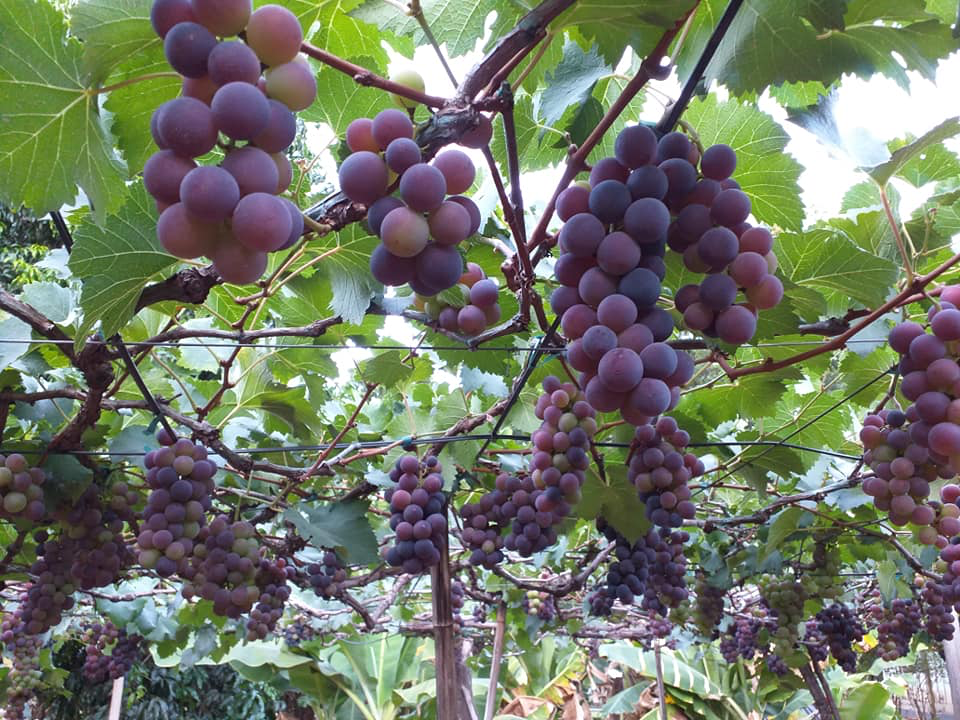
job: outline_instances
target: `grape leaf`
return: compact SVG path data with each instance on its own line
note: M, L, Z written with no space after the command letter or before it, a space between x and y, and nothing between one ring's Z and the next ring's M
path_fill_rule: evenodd
M12 342L18 340L26 341L31 339L31 327L15 317L8 317L0 321L0 336L10 341L0 344L0 370L5 369L29 350L30 344L26 342Z
M366 564L374 562L378 559L376 539L367 519L368 506L365 502L352 501L324 505L314 508L299 506L288 508L284 514L284 519L295 524L300 535L319 547L336 548L350 564Z
M944 121L914 141L896 150L886 162L868 169L868 173L874 181L881 185L886 184L888 180L911 161L921 157L926 149L960 133L960 117L953 117Z
M817 81L829 86L846 72L868 77L877 72L889 76L905 87L909 84L908 71L915 71L932 80L938 60L956 49L948 26L926 11L924 0L906 0L894 2L871 0L850 0L842 23L837 23L836 3L814 0L785 3L780 0L746 0L728 30L705 74L707 82L715 81L728 87L734 94L759 93L767 86L790 82ZM681 77L688 77L727 3L723 0L704 0L699 8L679 60Z
M84 68L93 82L98 83L108 76L113 67L130 58L135 57L149 50L162 47L162 41L153 30L150 21L151 0L83 0L70 8L70 29L83 41Z
M377 237L369 236L360 224L354 223L335 235L328 235L326 248L321 244L315 244L310 249L325 255L312 282L328 282L333 292L329 305L334 314L341 316L344 322L358 324L363 321L371 299L375 297L381 286L369 273L369 256L378 243Z
M582 104L590 95L595 83L610 71L609 65L597 54L596 48L591 48L589 52L584 52L578 43L569 40L563 47L563 57L556 69L546 75L545 88L540 98L539 114L547 125L555 125L569 106Z
M407 353L397 350L391 350L379 354L361 365L361 379L368 383L376 383L388 388L397 384L409 377L414 368L402 361Z
M777 239L776 253L780 263L780 272L796 284L836 292L872 307L882 304L889 288L895 283L898 271L896 266L890 261L861 250L848 239L834 232L822 229L815 229L805 233L781 233Z
M46 0L24 3L17 0L0 0L0 126L0 198L14 206L23 204L40 213L74 202L78 183L90 200L97 220L102 222L108 213L116 211L124 202L123 165L116 157L98 113L97 96L87 90L84 81L82 46L75 38L67 37L64 19Z
M683 118L696 129L704 147L717 143L727 143L737 152L737 164L734 177L751 199L754 215L762 222L798 231L802 226L804 215L798 182L802 166L784 151L789 138L784 129L768 115L754 107L731 101L720 103L713 94L703 100L697 99L690 104Z
M133 315L139 294L151 276L171 266L178 261L163 250L156 238L155 226L157 217L154 203L140 182L130 189L128 202L102 228L85 218L74 231L75 244L69 262L70 269L82 282L80 305L84 313L83 323L77 334L78 342L82 342L86 334L99 321L102 334L108 337L119 331Z

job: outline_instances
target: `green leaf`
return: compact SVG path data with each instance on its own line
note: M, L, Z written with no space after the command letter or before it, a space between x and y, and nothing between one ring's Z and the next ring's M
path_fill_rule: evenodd
M192 637L192 641L183 652L180 658L180 668L187 668L191 667L199 661L207 656L217 647L218 641L218 630L213 624L206 624L196 630Z
M887 706L890 695L889 691L880 683L869 683L854 688L843 700L839 709L841 720L872 720L881 716L882 712Z
M338 233L329 235L321 241L311 245L311 250L325 256L318 266L318 271L310 281L317 283L328 283L333 292L329 305L334 314L342 317L345 323L361 324L371 301L382 286L371 276L369 268L369 255L379 242L376 237L370 236L360 224L355 223Z
M128 173L132 176L141 171L150 155L157 151L150 129L150 121L155 109L165 102L177 96L181 89L181 79L174 73L168 76L139 80L143 76L171 70L159 47L149 49L130 58L118 67L108 80L112 83L129 83L110 92L104 106L112 115L111 130L116 137L118 147L127 165Z
M789 82L817 81L828 86L848 72L865 78L879 72L891 77L906 88L909 83L908 71L917 71L924 77L933 79L938 61L956 48L949 26L927 12L923 0L905 0L897 4L872 0L851 0L842 24L836 23L835 3L825 3L821 0L798 0L789 4L778 0L746 0L727 32L705 74L707 83L715 81L728 87L734 94L759 93L768 86ZM727 3L722 0L706 0L698 11L680 58L681 77L686 78L700 54Z
M879 589L886 603L895 598L896 592L895 586L896 582L897 566L892 560L888 559L876 564L876 571Z
M31 340L31 327L13 316L0 321L0 337L13 341L19 340L26 341ZM0 370L7 368L30 349L30 344L26 342L1 342L0 347Z
M896 150L886 162L866 170L870 176L878 185L885 185L891 177L896 174L910 161L919 158L926 149L960 133L960 117L953 117L944 121L914 141Z
M784 539L797 529L800 519L806 512L803 508L792 506L776 514L771 521L766 544L760 557L761 561L767 557L773 551L778 549Z
M122 205L126 196L122 163L117 159L98 113L97 96L85 88L81 43L67 35L62 15L45 0L24 3L19 0L0 0L0 128L0 198L14 206L25 204L39 214L75 202L78 183L88 197L99 222Z
M163 42L153 30L150 19L151 0L83 0L70 8L71 29L83 42L84 67L93 81L98 83L107 77L113 67L152 48L160 48Z
M70 269L82 282L81 304L84 314L83 325L77 336L80 342L88 331L99 321L102 334L108 338L118 332L133 315L139 294L151 276L173 265L177 261L164 251L156 238L156 206L140 182L131 188L128 201L104 227L98 227L86 217L74 231L75 244L69 262Z
M70 289L53 282L38 282L24 286L21 298L38 310L50 320L58 324L62 324L66 322L72 313L74 305L74 296Z
M392 387L408 378L413 371L413 366L401 362L407 353L399 350L390 350L379 354L361 365L360 377L366 383L377 383L386 388Z
M702 698L719 699L723 697L723 690L705 675L688 663L674 651L664 648L661 652L661 664L664 684L672 688L692 693ZM654 651L645 651L638 647L625 642L617 642L608 644L602 644L599 649L599 655L631 669L643 677L656 678L656 664Z
M513 4L492 0L476 0L472 3L459 0L422 0L421 5L425 19L438 43L446 45L450 57L457 57L473 50L484 34L484 26L487 16L492 12L517 19L522 14ZM348 14L352 17L361 20L382 30L400 36L412 37L416 46L427 44L427 40L417 20L403 12L395 5L384 0L368 0Z
M720 103L713 94L704 99L692 101L683 118L694 127L705 147L717 143L727 143L737 152L737 166L734 177L751 199L753 214L762 222L792 230L801 230L804 214L798 181L803 167L784 151L790 136L769 116L751 105L744 105L732 100Z
M367 503L356 501L323 505L315 508L298 506L289 508L284 512L284 519L294 524L301 535L319 547L336 548L352 564L368 564L377 561L378 557L376 539L366 517L369 508Z
M569 40L563 47L563 58L555 70L546 74L546 86L540 99L539 114L548 125L556 124L569 106L582 104L590 95L593 87L600 78L609 72L609 66L597 53L596 48L590 48L589 52L584 52L578 43Z
M891 262L859 249L849 240L835 233L818 229L801 234L783 233L777 237L776 251L782 275L798 285L836 292L871 307L882 304L890 287L894 285L898 272L897 267Z

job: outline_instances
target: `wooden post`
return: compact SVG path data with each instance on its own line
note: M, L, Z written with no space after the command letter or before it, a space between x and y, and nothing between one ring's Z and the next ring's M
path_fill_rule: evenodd
M108 720L119 720L122 707L122 699L124 687L124 677L122 676L114 680L112 690L108 716Z
M505 617L506 605L502 601L497 608L496 620L490 676L484 714L484 720L492 720L496 707L496 700L499 683L499 676L503 653L505 630Z
M437 720L457 720L458 694L458 679L450 592L451 584L448 547L445 538L441 548L441 561L432 571L432 601L435 647Z
M960 710L960 625L955 615L954 620L954 636L952 640L944 641L943 645L946 669L949 682L952 707L952 712L955 717Z
M655 663L659 711L660 720L668 720L665 691L665 685L663 677L661 653L661 644L657 641L654 646Z

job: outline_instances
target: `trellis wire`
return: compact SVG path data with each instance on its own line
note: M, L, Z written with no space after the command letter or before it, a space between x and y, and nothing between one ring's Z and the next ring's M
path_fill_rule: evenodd
M530 440L530 435L484 433L486 434L466 434L454 436L435 436L425 435L416 437L369 441L341 442L335 444L274 446L233 449L234 453L246 455L272 454L300 452L316 452L332 449L343 449L347 448L366 449L386 447L400 443L404 447L474 441L496 441L505 440L526 442ZM773 440L744 441L706 441L689 443L688 447L778 446L849 460L859 460L861 456ZM147 451L50 450L48 454L55 454L130 457L141 457L146 455ZM620 448L629 448L631 443L610 441L592 443L597 447ZM11 448L0 448L0 453L43 454L42 450L22 450Z
M129 344L138 347L157 347L172 348L185 347L208 348L251 348L291 350L301 349L338 350L388 350L465 351L471 352L482 351L529 353L537 352L537 346L490 346L482 345L474 347L463 345L420 345L378 344L374 345L337 343L315 344L264 343L256 342L216 342L188 341L133 341ZM32 339L14 338L0 338L0 344L39 345L74 345L73 341L43 338ZM823 344L821 340L799 340L764 343L757 343L751 347L761 348L802 346ZM868 338L851 338L844 344L882 344L879 340ZM545 354L556 354L564 351L564 348L544 348L540 351ZM89 339L86 344L109 344L104 341Z

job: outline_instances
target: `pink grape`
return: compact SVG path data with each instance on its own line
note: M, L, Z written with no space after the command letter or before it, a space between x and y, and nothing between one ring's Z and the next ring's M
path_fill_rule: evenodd
M279 184L279 172L276 164L270 155L260 148L250 146L246 146L229 151L220 166L229 172L237 182L241 197L256 192L274 193Z
M352 201L368 205L372 203L386 193L388 182L388 169L379 155L368 151L359 151L348 156L341 165L339 171L339 179L342 192Z
M233 214L232 227L233 232L239 242L252 251L269 252L279 249L287 240L292 228L290 213L279 197L265 193L253 193L243 197L237 204Z
M238 41L220 42L211 52L208 58L208 73L211 81L219 86L225 85L231 82L244 82L255 86L260 78L261 71L260 62L257 56L245 43Z
M451 194L457 194L467 191L472 185L475 178L475 170L474 165L470 157L461 151L454 149L450 149L441 153L434 158L432 165L441 171L446 181L447 192Z
M782 300L784 292L782 282L775 275L766 275L755 285L746 289L746 295L748 300L756 307L761 310L769 309L774 307Z
M408 115L398 109L385 109L377 114L372 120L371 133L381 150L385 150L392 141L398 138L413 138L414 132L413 124Z
M226 282L239 285L244 285L252 283L258 280L266 269L267 263L267 253L251 250L231 238L218 244L212 255L213 266Z
M208 57L217 43L216 37L205 27L195 22L185 21L175 25L164 35L164 52L168 62L174 70L187 77L197 78L206 74Z
M214 34L220 36L233 36L239 34L246 27L251 16L252 4L251 0L191 0L194 13L198 22L202 24Z
M304 110L312 105L317 96L317 84L314 72L307 60L299 57L289 62L269 68L264 74L265 82L265 89L268 96L281 102L293 111Z
M265 65L272 66L287 63L297 56L303 39L302 30L296 16L288 10L278 5L264 5L252 13L246 27L246 41Z

